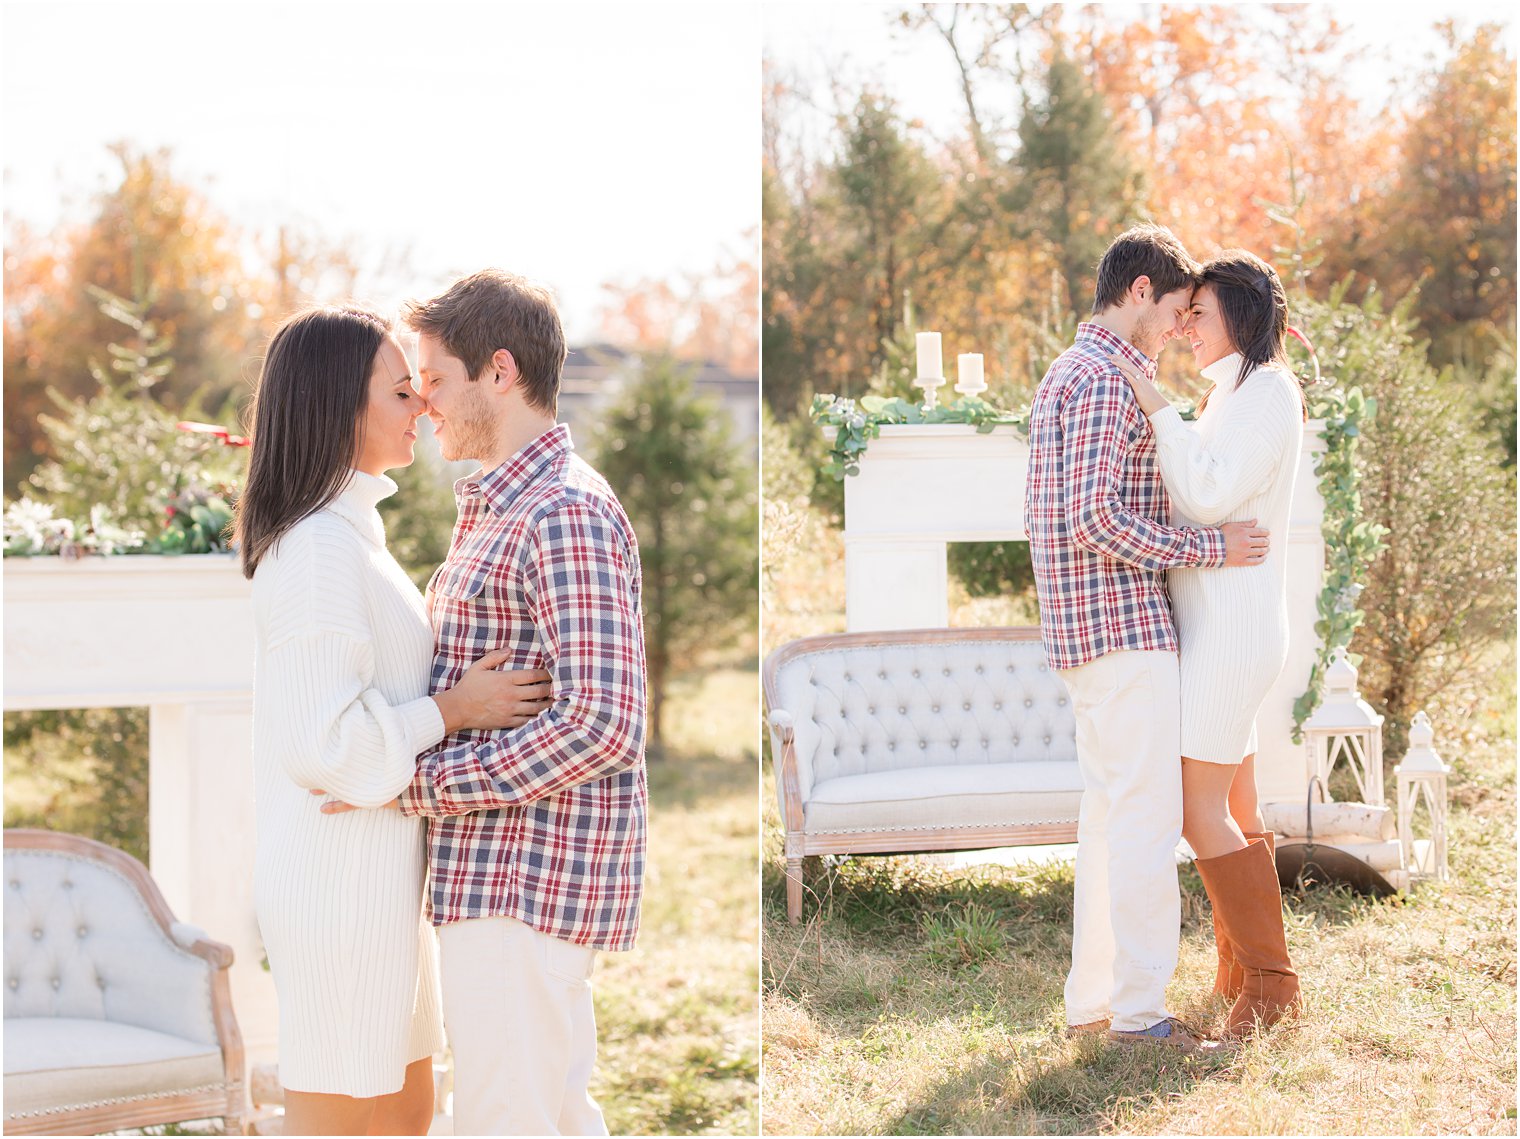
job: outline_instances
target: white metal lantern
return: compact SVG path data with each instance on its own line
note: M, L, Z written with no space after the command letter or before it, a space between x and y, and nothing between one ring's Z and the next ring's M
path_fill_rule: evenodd
M1449 769L1432 747L1433 730L1427 714L1422 710L1414 718L1409 731L1409 747L1403 760L1395 769L1398 805L1398 826L1404 866L1411 880L1428 878L1444 883L1448 878L1447 829L1449 801L1447 780ZM1430 831L1428 837L1416 837L1414 830L1414 814L1423 799L1427 811Z
M1327 671L1320 705L1305 723L1303 730L1307 752L1309 778L1318 777L1328 797L1330 773L1343 761L1352 771L1364 804L1385 805L1383 780L1382 727L1384 719L1360 698L1357 688L1358 675L1343 646L1338 648Z

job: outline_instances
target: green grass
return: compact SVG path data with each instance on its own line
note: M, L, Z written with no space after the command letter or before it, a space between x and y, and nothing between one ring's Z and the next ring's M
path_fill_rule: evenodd
M1061 991L1070 959L1071 864L948 870L926 858L861 858L826 867L811 859L803 923L788 925L774 789L767 775L763 900L764 1129L769 1134L1515 1134L1515 721L1513 651L1510 647L1488 697L1460 708L1432 709L1439 748L1453 765L1452 882L1381 902L1326 889L1284 899L1290 948L1305 985L1306 1014L1296 1027L1280 1027L1228 1057L1199 1060L1113 1049L1097 1041L1064 1039ZM1180 966L1168 996L1184 1019L1217 1027L1223 1008L1210 995L1214 955L1206 899L1190 866L1182 874L1184 924Z
M728 670L679 681L668 697L665 758L650 765L650 845L640 937L632 953L600 955L595 978L600 1047L598 1073L592 1088L613 1134L755 1134L758 1126L758 968L756 756L757 680L753 670Z

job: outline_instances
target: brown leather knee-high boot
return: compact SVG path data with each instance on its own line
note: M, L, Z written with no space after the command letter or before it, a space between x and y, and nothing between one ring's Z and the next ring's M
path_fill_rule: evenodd
M1213 992L1232 1002L1239 996L1243 982L1243 972L1235 957L1232 947L1216 914L1214 922L1214 930L1216 942L1217 966ZM1242 832L1248 844L1254 840L1261 840L1266 846L1275 863L1275 832Z
M1228 1017L1225 1036L1237 1037L1270 1025L1301 1004L1299 980L1288 957L1276 869L1265 842L1252 841L1241 850L1196 863L1214 907L1216 926L1222 923L1234 957L1242 972L1242 987Z

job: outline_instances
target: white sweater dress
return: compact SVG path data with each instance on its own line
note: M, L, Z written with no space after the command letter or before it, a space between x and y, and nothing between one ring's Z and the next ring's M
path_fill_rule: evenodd
M369 1097L400 1091L406 1065L441 1050L443 1044L434 934L421 916L426 861L423 822L389 809L323 815L312 787L359 806L378 807L395 798L412 778L416 756L445 734L441 713L427 694L433 654L432 632L418 591L388 552L376 504L397 489L392 480L356 472L339 498L285 533L255 571L253 593L257 635L254 711L254 759L258 838L255 877L256 911L279 1002L279 1076L287 1090Z
M1256 715L1264 698L1285 664L1288 648L1286 577L1289 519L1303 432L1298 381L1276 364L1258 367L1236 388L1242 357L1233 353L1202 370L1216 386L1195 425L1190 426L1170 407L1150 416L1156 434L1158 463L1172 504L1174 526L1214 526L1253 519L1271 532L1269 555L1257 566L1171 569L1166 574L1180 646L1182 755L1197 760L1234 765L1257 750Z

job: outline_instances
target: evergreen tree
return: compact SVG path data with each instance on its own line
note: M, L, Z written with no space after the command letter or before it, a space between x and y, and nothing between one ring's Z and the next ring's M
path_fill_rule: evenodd
M758 506L754 455L733 442L725 410L694 392L690 371L666 354L648 354L602 421L593 445L594 463L619 497L633 525L640 549L649 694L649 739L656 748L662 740L662 715L667 686L674 673L703 665L705 652L728 642L732 634L755 627L758 580Z
M1090 306L1096 267L1107 245L1134 215L1139 186L1137 174L1122 149L1103 98L1088 83L1078 66L1057 49L1049 64L1043 91L1036 96L1026 94L1012 184L1003 199L1020 239L1037 239L1050 253L1066 286L1061 308L1085 312Z
M48 389L60 414L40 416L40 427L53 455L30 476L26 489L54 507L59 517L83 521L98 508L112 523L156 536L164 527L166 509L172 505L201 506L230 492L246 471L246 451L226 447L211 436L176 431L177 418L154 400L154 390L173 371L173 343L147 315L151 303L142 297L130 301L100 289L91 289L101 312L127 334L109 345L110 369L92 360L88 366L97 388L90 400L81 403ZM203 414L198 392L188 399L186 412L196 418Z

